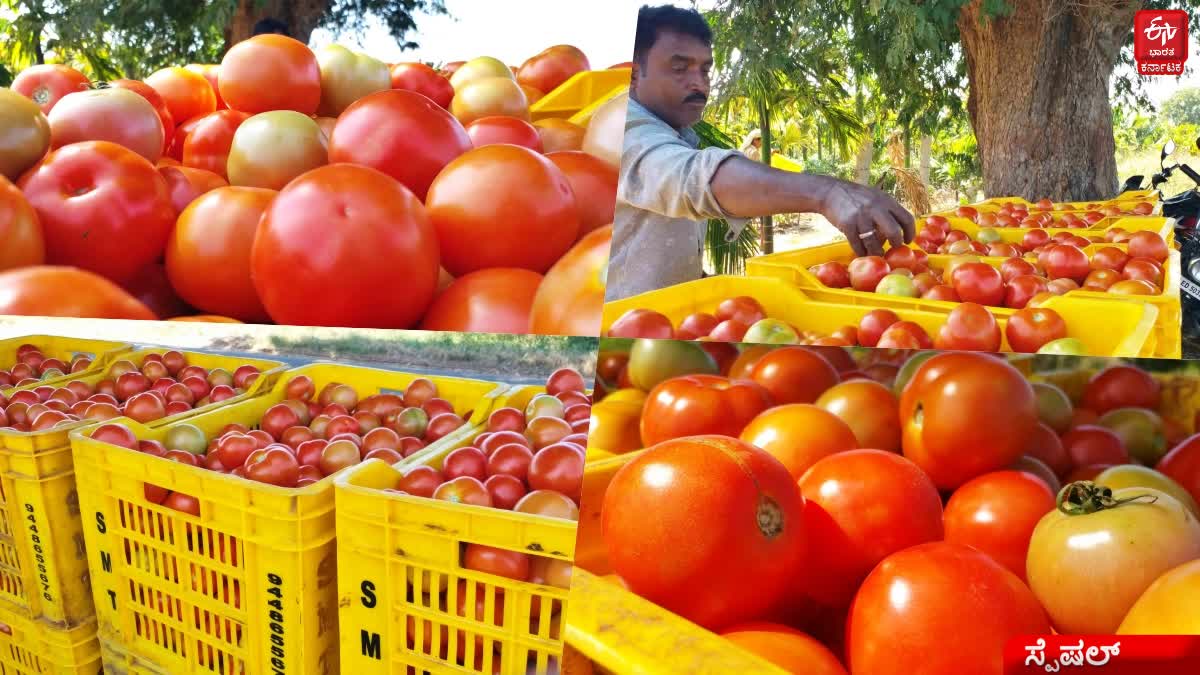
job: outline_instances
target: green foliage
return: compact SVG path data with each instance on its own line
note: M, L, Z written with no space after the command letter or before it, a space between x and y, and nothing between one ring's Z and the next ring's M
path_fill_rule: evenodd
M422 13L433 15L447 13L443 0L334 0L326 11L322 21L322 26L332 31L335 36L345 33L364 33L368 26L368 19L373 17L389 28L389 33L400 42L400 47L404 50L416 49L420 46L417 42L405 38L416 30L415 14Z
M1182 124L1189 123L1193 125L1200 124L1200 87L1190 87L1177 90L1162 104L1161 113L1166 119L1175 124Z

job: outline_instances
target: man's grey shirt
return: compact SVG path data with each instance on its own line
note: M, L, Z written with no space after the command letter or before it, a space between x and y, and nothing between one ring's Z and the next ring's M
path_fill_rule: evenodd
M744 157L738 150L713 148L699 149L699 136L690 128L679 132L631 97L628 105L605 300L611 301L701 278L703 242L707 219L726 218L735 238L748 221L732 218L721 206L712 192L711 181L720 165L730 157Z

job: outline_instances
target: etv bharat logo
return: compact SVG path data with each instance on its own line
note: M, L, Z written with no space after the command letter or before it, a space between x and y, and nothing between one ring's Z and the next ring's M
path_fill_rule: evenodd
M1139 75L1181 75L1188 56L1188 14L1182 10L1141 10L1135 14L1135 58Z

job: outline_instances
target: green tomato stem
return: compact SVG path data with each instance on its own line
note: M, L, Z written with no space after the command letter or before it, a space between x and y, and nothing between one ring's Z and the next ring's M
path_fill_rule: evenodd
M1097 484L1091 481L1077 481L1064 486L1057 495L1056 506L1059 511L1069 516L1087 515L1109 509L1115 508L1128 503L1153 503L1157 501L1157 497L1150 494L1139 495L1118 499L1113 499L1113 492L1111 488Z

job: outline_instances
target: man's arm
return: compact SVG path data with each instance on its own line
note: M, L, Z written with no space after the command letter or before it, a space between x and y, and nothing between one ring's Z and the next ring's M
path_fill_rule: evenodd
M696 220L731 217L715 196L711 186L718 169L731 158L744 158L737 151L712 148L698 150L688 145L674 133L658 126L647 124L627 127L622 156L618 196L621 200L643 210L669 217Z
M885 238L895 247L912 241L915 235L914 217L891 197L879 190L825 176L783 171L740 157L733 157L720 165L711 180L711 192L722 209L732 216L746 218L785 213L809 212L822 214L843 232L857 255L883 255L882 243Z

